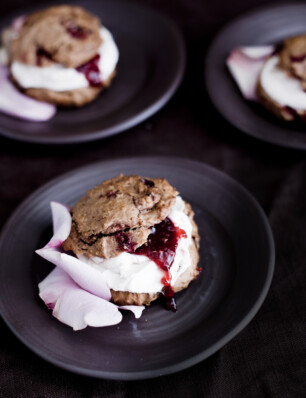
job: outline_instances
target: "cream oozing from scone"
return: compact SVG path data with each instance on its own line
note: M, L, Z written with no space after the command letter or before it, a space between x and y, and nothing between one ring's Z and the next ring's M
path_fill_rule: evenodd
M279 58L276 54L267 60L262 69L260 76L260 83L266 94L273 100L282 106L288 106L296 110L306 110L306 93L304 92L298 79L289 75L278 67Z
M116 291L125 291L135 293L154 293L161 292L163 287L162 280L164 273L157 265L154 261L150 260L147 256L131 254L124 252L117 256L109 259L105 259L98 257L92 257L90 258L85 255L78 255L79 259L94 267L102 273L110 288ZM168 216L174 225L182 229L186 232L187 238L181 238L178 243L174 260L170 269L171 277L171 285L173 286L180 275L192 265L192 260L189 252L189 248L192 242L192 225L190 219L184 212L185 204L181 197L177 196L176 201Z
M86 88L90 85L84 74L73 68L68 68L58 64L46 67L42 67L29 65L14 61L11 66L11 73L12 75L19 85L25 89L32 88L41 88L59 92L63 91ZM100 34L102 39L102 43L98 50L98 54L100 55L99 63L99 67L102 83L108 79L115 70L119 57L119 51L117 46L110 31L103 26L100 30Z

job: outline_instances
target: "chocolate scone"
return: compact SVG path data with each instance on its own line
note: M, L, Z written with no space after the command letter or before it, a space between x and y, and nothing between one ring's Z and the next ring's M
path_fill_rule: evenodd
M71 210L72 222L70 235L63 244L64 250L70 250L82 260L109 273L114 273L109 278L113 301L121 305L132 304L139 305L144 304L148 305L162 293L172 299L175 292L186 288L192 280L196 278L199 272L197 266L199 258L198 252L199 244L198 229L193 219L194 215L190 205L182 200L175 189L165 179L140 177L135 175L129 176L121 175L104 182L100 185L88 191L76 204Z
M51 7L28 15L19 23L17 28L13 25L3 33L3 44L6 49L11 70L12 79L21 90L28 95L40 100L63 106L81 106L95 99L102 89L110 85L112 79L115 75L119 53L111 34L106 28L102 26L98 18L80 7L64 5Z

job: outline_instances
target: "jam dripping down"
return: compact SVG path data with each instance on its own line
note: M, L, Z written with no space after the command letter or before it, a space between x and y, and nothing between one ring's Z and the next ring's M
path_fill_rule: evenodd
M126 234L122 239L120 235L116 236L121 248L128 252L139 255L145 255L157 264L159 268L164 271L164 275L162 279L162 283L164 286L163 292L166 302L166 308L175 312L177 308L174 296L174 292L171 286L171 276L170 269L174 259L179 240L182 238L186 238L187 236L185 231L175 226L171 220L167 217L166 219L152 228L146 243L139 247L135 251L135 244L129 241Z
M99 67L99 62L100 56L98 53L95 57L86 63L76 68L77 71L84 74L91 87L98 87L102 84Z

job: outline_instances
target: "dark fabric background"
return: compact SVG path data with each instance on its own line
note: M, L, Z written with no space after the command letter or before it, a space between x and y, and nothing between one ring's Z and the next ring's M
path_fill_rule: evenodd
M97 142L72 146L47 146L33 145L0 138L0 198L0 226L4 223L15 208L27 195L50 179L73 168L95 161L130 156L154 155L179 156L200 160L224 171L244 185L261 204L270 220L275 239L277 253L275 274L269 294L258 314L242 332L221 350L200 364L179 373L157 379L135 382L104 381L71 374L45 362L22 345L0 320L0 397L24 397L101 397L105 398L170 397L182 398L193 397L217 398L230 397L306 397L305 345L306 341L305 316L306 312L305 273L306 245L306 164L304 152L283 149L257 141L239 132L220 117L209 102L204 89L203 67L205 51L214 34L231 18L267 2L262 0L166 0L139 0L173 18L181 28L186 40L188 51L187 69L183 83L174 97L159 113L140 125L118 136ZM25 4L24 0L1 0L0 5L1 16Z

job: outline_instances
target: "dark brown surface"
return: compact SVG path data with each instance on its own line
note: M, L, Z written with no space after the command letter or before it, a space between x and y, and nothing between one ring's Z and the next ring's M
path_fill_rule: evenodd
M166 107L146 122L118 136L101 141L85 144L61 147L32 145L0 138L1 153L0 158L1 194L0 221L2 225L19 203L34 190L50 179L75 167L99 160L117 158L124 156L157 155L181 156L203 161L224 171L239 181L255 196L269 217L276 243L276 269L271 289L262 308L245 330L213 356L201 363L180 373L149 381L131 382L102 381L74 375L48 364L24 347L1 320L0 364L0 397L157 397L261 397L303 397L305 390L305 280L306 170L305 153L296 151L281 149L246 136L224 121L211 105L203 88L203 58L207 47L216 32L231 18L266 2L253 0L227 2L223 0L209 1L183 1L171 2L147 0L140 3L147 4L173 18L182 29L188 48L188 60L186 73L182 86ZM25 4L24 0L1 1L0 10L3 14Z

